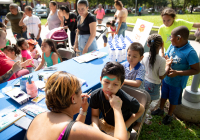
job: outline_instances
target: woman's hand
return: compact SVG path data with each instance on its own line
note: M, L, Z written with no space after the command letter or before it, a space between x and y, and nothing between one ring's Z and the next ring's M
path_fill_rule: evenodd
M89 97L89 95L85 94L81 94L82 100L82 104L81 104L83 111L83 112L87 112L88 107L89 105L87 101Z
M48 22L46 22L45 27L48 25Z
M112 96L107 95L109 99L110 104L113 109L115 108L116 109L121 109L122 105L122 101L119 97L115 95L110 95Z
M88 48L85 47L83 50L82 54L84 54L88 52Z
M11 69L12 69L13 73L15 73L21 69L20 61L16 61L18 62L15 62Z
M32 63L32 59L30 59L26 60L26 61L21 63L21 67L25 67L31 65Z

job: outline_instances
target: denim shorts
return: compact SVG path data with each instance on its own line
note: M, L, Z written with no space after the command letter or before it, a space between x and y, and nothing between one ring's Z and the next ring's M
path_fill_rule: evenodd
M151 96L151 100L156 100L160 98L160 88L161 84L155 84L150 82L146 80L145 79L144 86L145 84L145 89L150 95Z
M107 38L104 34L103 37L104 43L107 43Z
M90 36L90 34L85 34L87 35L78 35L78 48L81 52L80 51L80 55L82 55L83 50L86 44L87 43ZM94 51L92 50L97 50L97 44L96 39L95 37L91 45L89 46L88 51L89 52Z
M127 24L124 22L123 21L119 30L118 35L119 36L122 34L123 37L125 37L125 31L127 28ZM115 24L117 30L118 27L118 23Z
M175 87L168 84L163 80L162 83L162 91L161 98L165 99L169 99L170 104L174 105L178 105L182 103L181 100L182 102L182 91L183 91L182 87Z

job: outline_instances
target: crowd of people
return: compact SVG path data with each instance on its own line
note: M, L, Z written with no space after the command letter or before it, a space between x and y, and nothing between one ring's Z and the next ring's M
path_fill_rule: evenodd
M123 85L128 85L137 88L145 90L150 94L152 100L161 99L160 107L151 113L151 115L163 115L166 100L169 99L170 105L168 114L163 119L162 123L166 125L171 123L173 111L177 105L181 104L182 92L186 85L189 75L194 75L200 73L199 59L197 53L188 42L189 32L192 27L200 28L200 23L194 23L179 19L176 19L176 13L172 8L167 8L162 11L161 16L163 24L159 29L158 34L153 34L148 37L147 44L151 51L144 53L144 47L139 43L135 42L130 45L127 50L127 61L121 64L117 62L107 62L101 73L100 80L102 87L93 91L91 95L82 94L81 86L77 78L69 73L60 71L56 72L48 78L45 89L46 97L46 104L50 112L43 113L34 118L26 134L25 139L41 139L45 137L49 139L114 139L128 139L131 135L131 131L137 131L141 124L141 119L144 112L144 106L135 99L121 89ZM41 30L41 22L39 18L33 14L32 6L25 6L25 12L19 11L17 4L10 4L10 12L6 16L5 24L0 23L0 83L5 82L38 70L42 69L46 61L48 67L63 62L59 54L52 39L46 39L42 40L40 36ZM48 26L49 30L59 27L70 30L71 43L75 51L83 54L97 49L96 32L97 20L100 25L105 14L101 4L95 12L96 16L88 12L89 4L87 0L78 0L77 7L79 16L71 13L68 7L62 6L58 11L56 2L51 1L49 5L51 11L44 26ZM104 46L106 46L108 33L113 36L116 34L125 36L125 30L127 29L126 20L128 13L121 1L115 0L115 7L117 10L112 21L106 23L108 30L103 34ZM9 39L6 38L6 25L9 19L11 24L13 35L16 35L17 41L16 45L10 43ZM91 126L84 124L87 112L88 106L92 108L92 122ZM38 43L41 48L42 54L41 56L34 46ZM41 57L37 68L33 63ZM79 112L76 121L73 121L73 116ZM102 113L103 118L99 120L100 112ZM162 50L162 55L158 55L160 50ZM90 97L90 104L86 101ZM160 95L160 88L161 90L161 98Z

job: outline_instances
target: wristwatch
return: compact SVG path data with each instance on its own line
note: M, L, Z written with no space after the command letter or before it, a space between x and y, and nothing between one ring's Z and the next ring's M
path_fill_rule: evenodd
M87 114L87 112L83 112L83 109L81 107L80 110L79 114L86 116Z

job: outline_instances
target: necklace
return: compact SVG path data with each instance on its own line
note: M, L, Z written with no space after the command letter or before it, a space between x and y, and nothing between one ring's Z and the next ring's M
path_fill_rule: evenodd
M103 107L105 118L106 116L106 114L111 110L111 106L110 109L106 112L105 112L103 100L102 101Z

